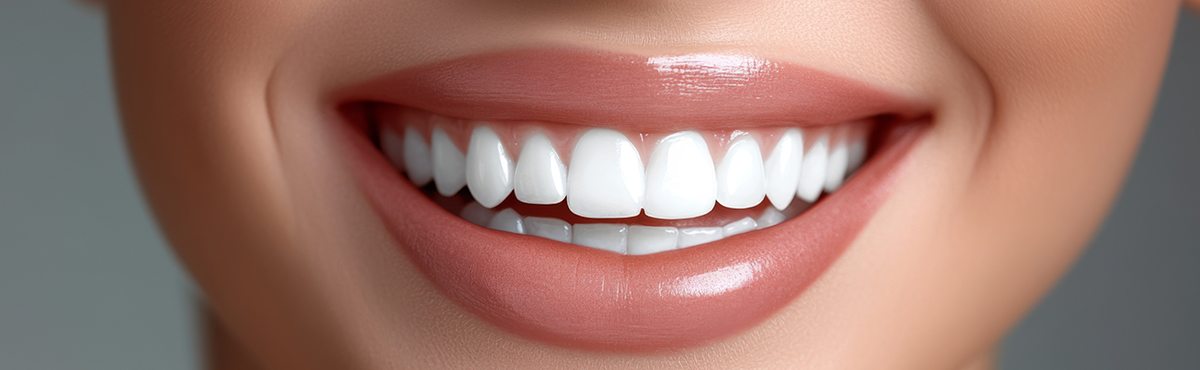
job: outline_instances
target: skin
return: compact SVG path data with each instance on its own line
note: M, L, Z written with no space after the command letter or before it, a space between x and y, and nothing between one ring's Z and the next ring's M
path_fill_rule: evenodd
M722 2L618 1L597 2L507 1L401 1L173 2L129 0L105 3L125 130L144 190L168 239L203 290L210 311L213 368L429 368L433 367L604 368L625 367L990 368L996 343L1070 265L1101 222L1132 160L1156 93L1180 3L1169 1L892 1L811 3L792 1ZM398 251L346 172L320 94L336 86L384 72L454 56L531 43L552 43L644 54L702 51L744 51L861 79L895 93L925 97L936 103L934 127L914 151L890 198L852 246L808 292L760 326L714 344L675 352L638 355L571 350L524 340L489 326L441 297Z

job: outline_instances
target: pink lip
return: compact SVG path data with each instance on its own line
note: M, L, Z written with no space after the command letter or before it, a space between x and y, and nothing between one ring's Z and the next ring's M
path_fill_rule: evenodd
M653 351L698 345L732 335L758 324L800 295L849 245L882 202L908 151L924 131L921 126L896 130L849 183L795 219L766 230L744 234L699 247L643 256L623 256L532 237L479 228L442 210L392 168L361 131L343 124L349 140L351 169L402 251L445 295L485 320L517 334L555 344L605 350ZM776 121L829 124L886 113L904 116L919 114L923 107L855 82L810 69L744 57L709 55L655 58L564 49L536 49L470 57L414 68L343 91L337 101L378 100L461 117L555 121L634 129L650 127L653 121L671 117L670 130L741 122ZM667 60L679 62L663 68Z
M342 92L340 100L374 100L414 107L449 116L496 120L531 120L601 126L633 132L661 131L664 125L697 129L754 123L783 122L814 125L839 123L886 113L908 118L924 112L923 105L877 90L865 84L796 65L779 63L743 55L698 54L664 57L649 57L571 49L538 49L509 51L468 57L404 70Z

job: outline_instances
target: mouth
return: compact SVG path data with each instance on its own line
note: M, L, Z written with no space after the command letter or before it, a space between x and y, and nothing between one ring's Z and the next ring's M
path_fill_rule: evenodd
M403 70L339 91L331 99L344 117L350 168L397 245L445 296L494 325L528 338L562 346L624 351L654 351L699 345L745 331L788 304L814 282L855 238L881 204L906 155L932 121L926 104L892 95L863 83L798 66L744 55L696 54L650 57L582 50L553 48L518 50L471 56Z

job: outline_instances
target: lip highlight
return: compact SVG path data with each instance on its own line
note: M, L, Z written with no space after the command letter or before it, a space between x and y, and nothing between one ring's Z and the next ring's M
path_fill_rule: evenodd
M731 336L761 322L799 296L843 252L882 203L907 154L925 130L923 125L898 125L881 137L875 154L845 186L795 218L767 230L742 234L698 247L641 256L624 256L529 236L505 233L478 227L443 210L390 166L361 129L341 124L348 141L349 166L399 247L444 295L490 323L523 336L554 344L602 350L651 351L689 347ZM479 119L552 121L633 130L661 130L786 122L819 125L879 116L910 118L921 115L923 106L855 82L802 67L741 56L706 54L649 58L629 55L565 49L534 49L473 56L402 71L343 91L338 101L379 101Z

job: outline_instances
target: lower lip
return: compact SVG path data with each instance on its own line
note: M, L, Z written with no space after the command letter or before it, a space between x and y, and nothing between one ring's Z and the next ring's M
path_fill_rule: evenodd
M348 125L342 125L349 140L349 166L397 244L441 292L466 309L497 326L526 337L558 345L599 350L632 351L660 351L704 344L739 333L760 323L804 292L833 262L854 239L885 198L908 153L925 131L924 125L906 125L893 131L862 169L843 187L798 217L764 231L743 234L703 246L644 256L624 256L522 235L504 233L475 226L441 209L394 170L364 135Z

